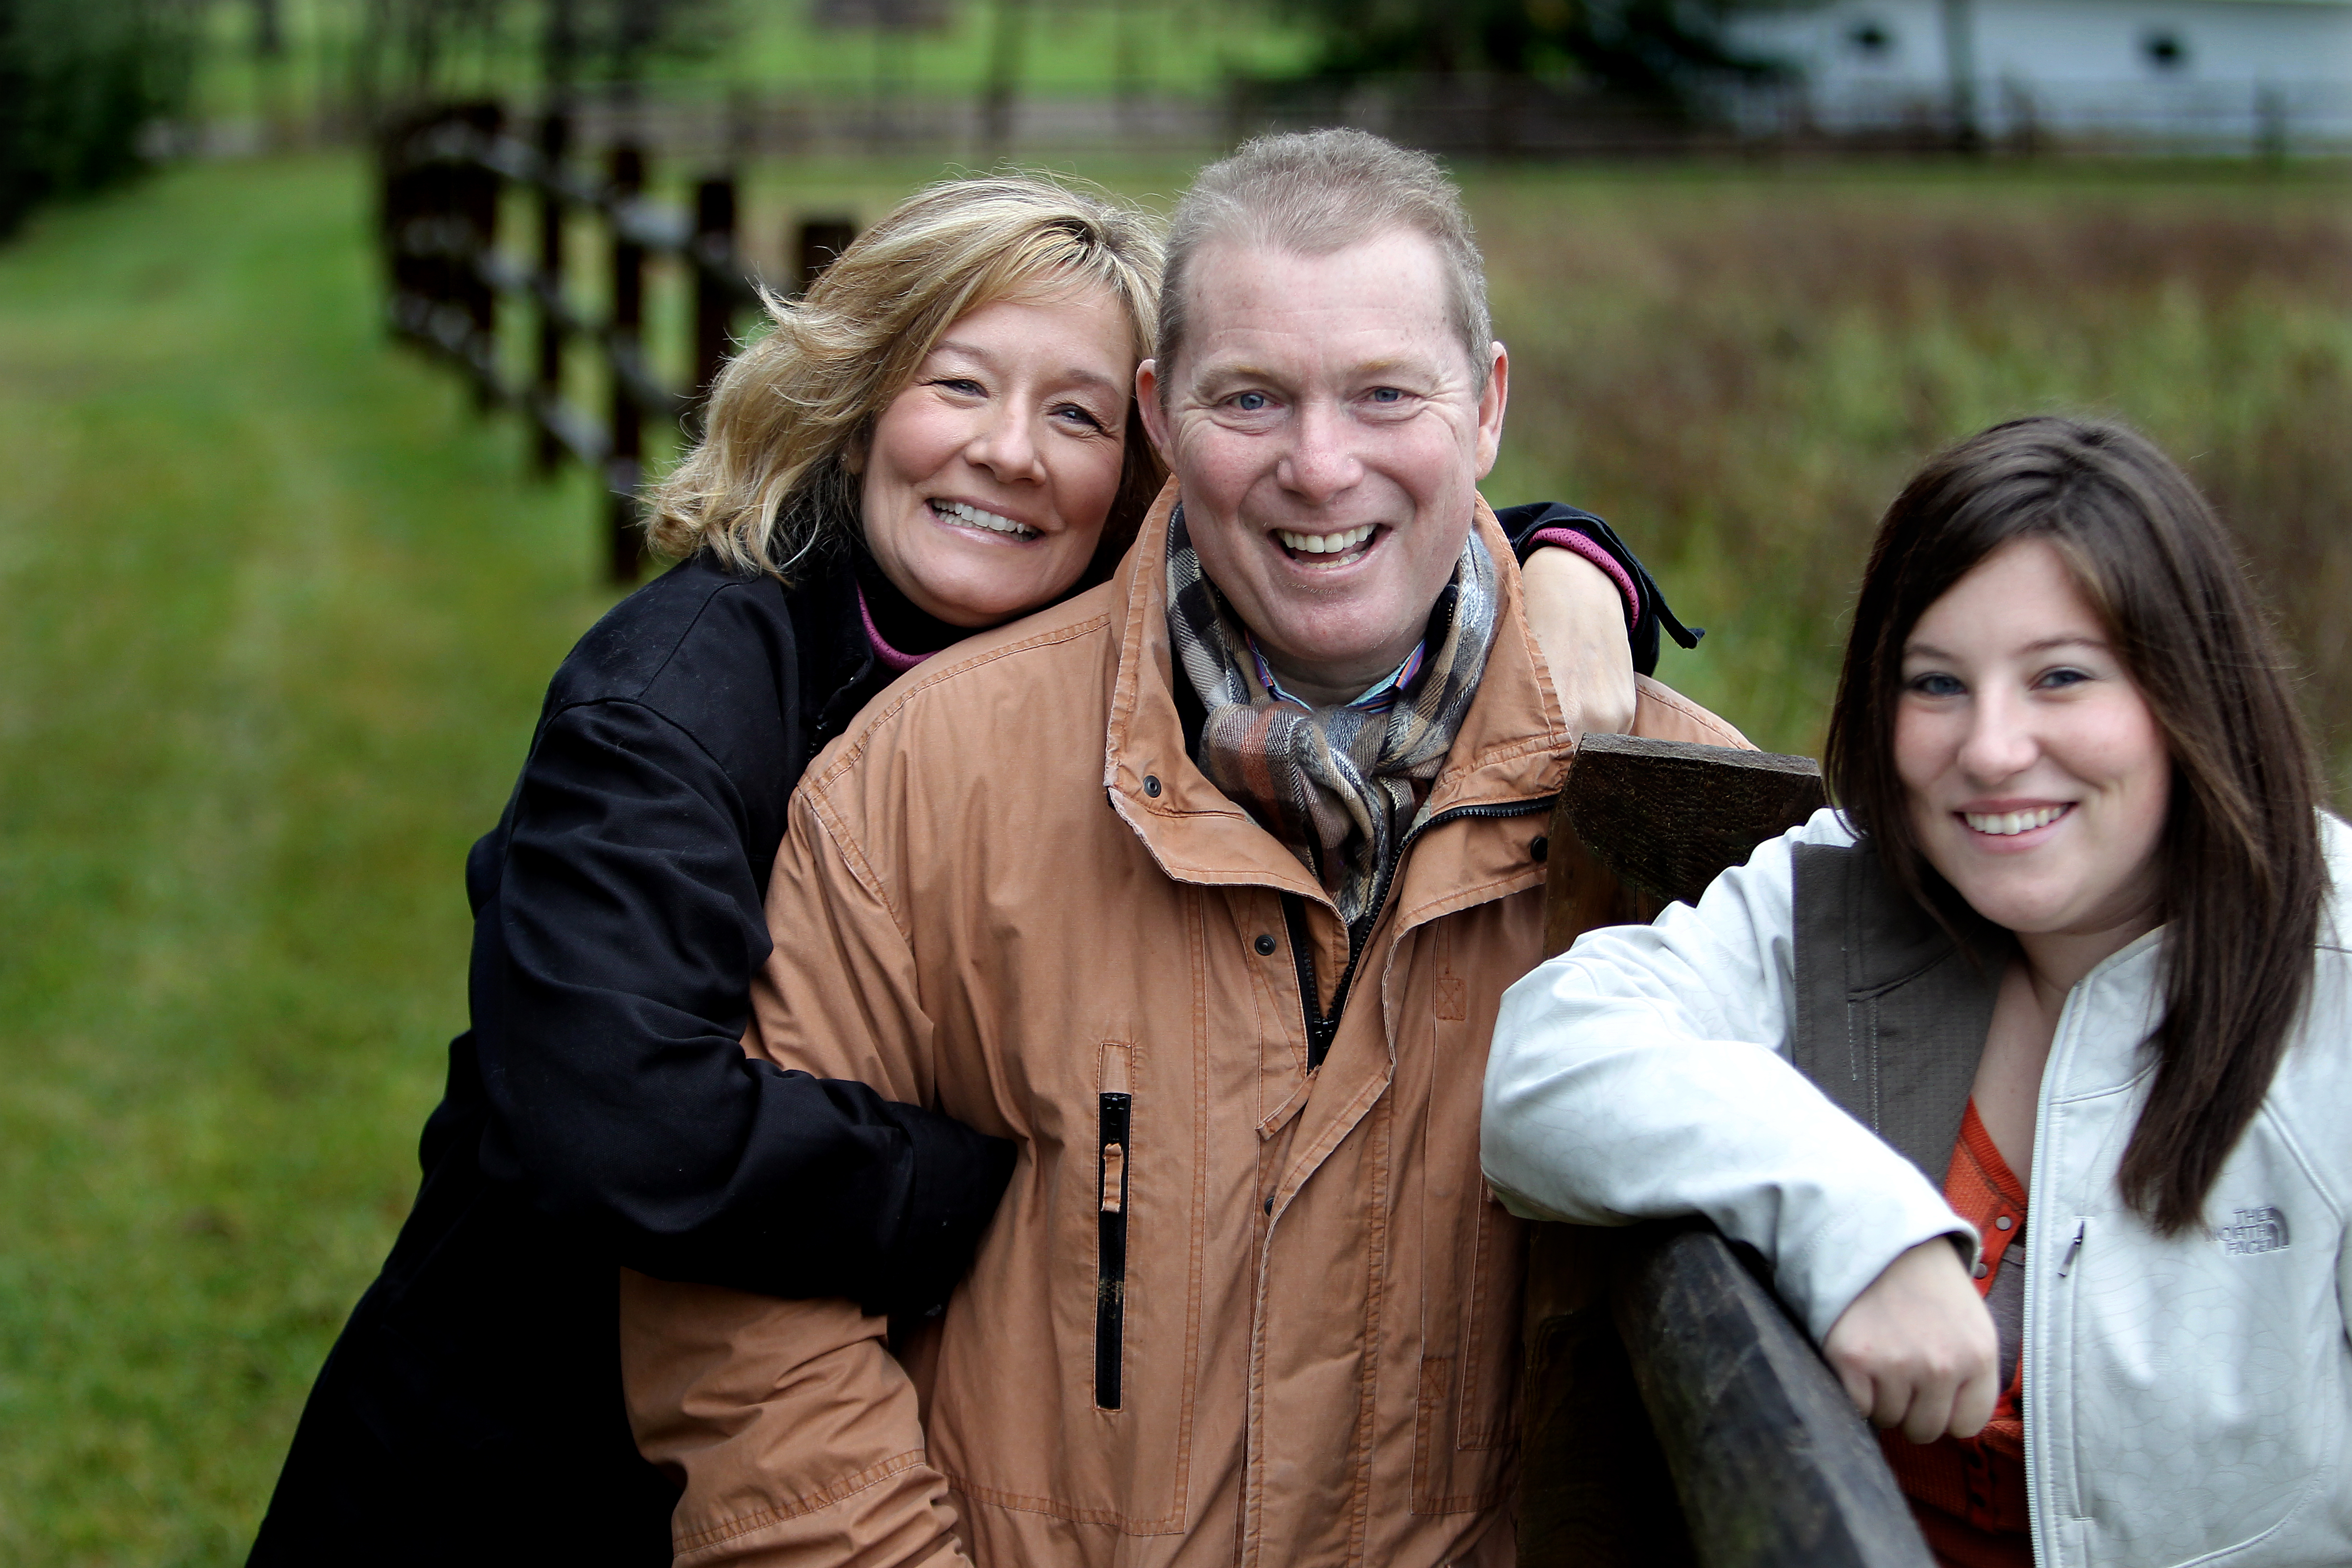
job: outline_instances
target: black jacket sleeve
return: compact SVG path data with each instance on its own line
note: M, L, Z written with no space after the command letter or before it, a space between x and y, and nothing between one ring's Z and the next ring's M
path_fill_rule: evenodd
M849 1296L873 1310L923 1311L946 1299L1011 1174L1012 1146L920 1108L889 1102L861 1084L820 1080L745 1058L740 1045L751 978L770 951L757 850L774 837L723 763L668 716L639 702L604 700L555 711L543 725L500 832L484 840L467 871L478 907L472 990L475 1052L489 1112L480 1148L484 1172L556 1220L585 1231L623 1262L650 1274L791 1297Z
M1522 564L1536 547L1535 535L1548 529L1565 529L1593 542L1624 570L1635 587L1639 605L1629 631L1634 667L1642 675L1654 675L1659 657L1661 628L1684 648L1696 648L1705 628L1686 628L1667 606L1661 591L1640 561L1606 522L1594 514L1558 502L1534 502L1498 510L1496 515Z

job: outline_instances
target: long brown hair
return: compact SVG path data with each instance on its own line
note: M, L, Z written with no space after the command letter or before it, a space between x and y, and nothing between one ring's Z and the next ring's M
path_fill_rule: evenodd
M2316 764L2268 621L2216 516L2185 475L2146 438L2117 425L2042 416L1997 426L1931 460L1890 507L1871 550L1826 744L1828 779L1847 814L1875 845L1894 882L1962 935L1966 907L1921 854L1892 750L1905 643L1927 609L1997 547L2027 537L2051 543L2098 614L2168 743L2174 775L2161 844L2165 1014L2149 1040L2159 1067L2117 1173L2123 1198L2163 1234L2178 1235L2197 1223L2218 1172L2261 1105L2309 990L2326 875L2319 837Z

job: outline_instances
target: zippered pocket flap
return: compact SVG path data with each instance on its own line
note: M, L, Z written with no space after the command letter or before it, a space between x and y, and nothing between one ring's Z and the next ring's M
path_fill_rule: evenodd
M1121 1409L1125 1290L1126 1285L1132 1094L1125 1091L1105 1091L1098 1095L1097 1259L1095 1348L1095 1403L1099 1409Z

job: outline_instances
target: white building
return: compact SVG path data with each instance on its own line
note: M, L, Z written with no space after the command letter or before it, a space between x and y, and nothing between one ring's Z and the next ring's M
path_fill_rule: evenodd
M1734 37L1749 50L1783 60L1800 73L1790 85L1744 100L1739 114L1759 129L1774 119L1837 132L1946 132L1966 125L1996 142L2039 135L2057 141L2200 151L2335 152L2352 147L2352 0L1824 0L1819 5L1738 13Z

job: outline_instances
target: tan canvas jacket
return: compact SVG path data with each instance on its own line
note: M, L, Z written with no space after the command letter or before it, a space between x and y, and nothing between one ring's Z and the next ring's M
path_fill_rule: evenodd
M1383 1568L1509 1561L1522 1232L1483 1184L1477 1146L1482 1075L1500 994L1539 959L1543 837L1572 739L1525 620L1508 547L1482 502L1477 525L1501 570L1502 616L1483 680L1358 963L1328 1054L1313 1073L1293 929L1304 930L1321 1011L1349 966L1346 931L1315 879L1191 762L1172 692L1162 564L1169 501L1164 496L1115 582L936 658L893 686L804 777L771 885L772 929L785 933L758 985L747 1050L822 1077L856 1079L1018 1142L1018 1168L967 1281L902 1364L885 1346L886 1324L843 1302L794 1303L624 1276L624 1366L639 1444L685 1488L673 1527L680 1563L1112 1565L1370 1563ZM1637 729L1658 736L1742 745L1730 728L1654 682L1642 683Z

